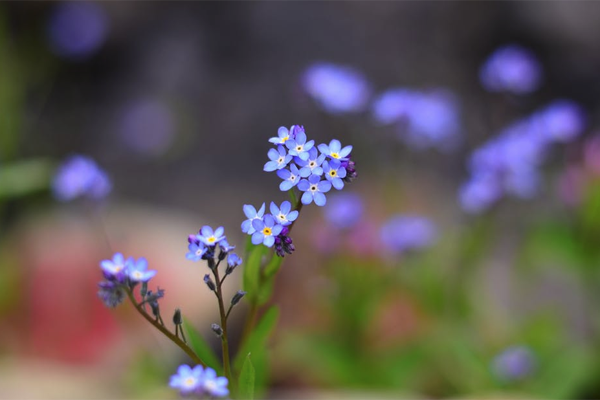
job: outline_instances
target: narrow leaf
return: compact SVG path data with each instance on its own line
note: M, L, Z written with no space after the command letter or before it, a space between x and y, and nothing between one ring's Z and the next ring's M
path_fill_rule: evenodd
M267 248L262 245L258 245L251 248L243 269L243 288L247 293L247 298L250 303L255 303L256 301L258 290L260 283L260 271L263 254Z
M248 353L246 358L244 362L240 373L238 382L239 392L239 399L248 399L250 400L254 399L255 379L255 370L250 358L251 353Z
M266 344L269 336L276 324L279 314L279 310L277 306L271 306L265 313L238 353L233 366L238 370L240 370L244 361L244 355L247 355L248 353L259 354L265 351Z

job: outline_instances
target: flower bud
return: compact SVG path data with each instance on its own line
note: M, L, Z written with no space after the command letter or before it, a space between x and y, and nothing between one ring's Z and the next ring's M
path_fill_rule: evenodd
M211 291L215 291L216 289L215 283L211 280L209 275L207 273L204 277L204 281L207 286Z
M182 318L181 312L179 308L176 308L173 317L173 323L176 325L180 325L183 323Z
M223 331L221 327L217 324L213 323L211 326L211 328L216 335L220 337L223 335Z
M233 306L237 304L243 297L246 293L247 292L239 290L232 298L231 301L231 305Z

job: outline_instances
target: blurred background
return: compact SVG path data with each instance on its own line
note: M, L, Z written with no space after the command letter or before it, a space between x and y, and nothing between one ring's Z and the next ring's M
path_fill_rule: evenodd
M599 111L600 101L600 4L589 2L52 2L0 3L0 398L177 398L166 382L186 356L149 326L127 305L109 311L97 297L98 263L117 251L146 259L159 272L154 282L166 290L163 310L180 307L217 349L218 341L209 328L218 315L202 282L204 267L185 260L187 236L206 224L224 227L230 243L242 247L242 205L285 201L287 195L278 190L280 179L262 169L278 127L300 124L317 144L336 139L352 145L359 178L341 192L329 193L327 207L305 207L293 233L297 251L287 258L278 277L274 302L281 304L281 317L270 345L270 373L265 398L373 397L445 398L600 398L600 161ZM234 343L244 314L240 307L232 326ZM239 287L232 278L227 289L233 294Z

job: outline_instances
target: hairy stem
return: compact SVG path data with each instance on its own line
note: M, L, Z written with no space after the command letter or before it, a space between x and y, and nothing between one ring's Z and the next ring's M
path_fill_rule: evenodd
M206 367L206 365L186 343L176 335L171 332L163 325L162 325L151 316L143 309L142 305L137 302L133 293L131 289L126 289L127 294L130 300L138 312L150 323L157 329L178 346L196 363Z

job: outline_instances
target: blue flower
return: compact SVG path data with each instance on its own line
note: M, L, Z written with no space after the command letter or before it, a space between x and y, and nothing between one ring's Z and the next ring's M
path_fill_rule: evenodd
M267 162L264 166L263 171L270 172L284 168L292 159L292 155L288 154L287 153L284 146L278 144L277 149L270 149L268 152L268 156L271 161ZM286 141L286 145L294 140L290 140Z
M207 252L207 248L205 247L203 243L197 242L199 243L190 243L188 246L188 252L186 255L186 259L196 262L201 260L205 253Z
M295 158L295 162L301 167L300 172L301 177L305 178L311 175L316 175L320 176L323 174L323 170L321 166L326 157L326 154L320 154L315 147L314 147L309 150L309 156L306 161L299 158Z
M270 205L270 210L272 215L277 221L277 222L283 226L289 225L297 219L299 213L297 210L291 211L291 203L288 201L284 201L279 208L273 201Z
M180 391L181 394L190 394L204 389L205 372L202 366L198 365L192 369L189 365L180 365L177 370L177 374L172 375L170 379L169 386Z
M300 180L300 172L295 164L291 164L289 169L282 169L277 171L277 175L284 180L280 183L279 187L281 191L287 191L297 185Z
M100 265L107 279L114 279L121 280L127 273L127 271L133 260L132 257L126 261L122 253L115 253L112 260L105 260L101 261Z
M221 241L225 240L224 231L224 227L218 227L213 233L213 229L209 226L203 226L200 231L200 233L197 237L201 242L208 246L214 246Z
M89 2L62 2L55 7L49 19L47 28L49 43L53 52L59 55L74 59L83 59L93 54L104 42L107 36L108 24L107 17L103 9L97 4Z
M148 264L146 259L142 257L136 261L132 261L128 269L127 270L127 274L130 280L136 282L146 282L156 275L157 271L155 270L148 270Z
M126 294L122 285L116 282L112 281L103 281L98 284L99 287L98 294L99 297L106 306L110 308L114 308L123 302Z
M258 212L256 210L254 206L250 205L244 205L243 210L245 214L248 219L241 224L241 228L242 232L252 235L255 231L252 225L254 219L262 220L265 210L265 204L264 202Z
M397 123L402 119L408 119L412 112L412 111L417 93L408 89L398 88L400 89L390 89L378 96L373 103L372 110L374 119L380 124L385 125L393 123Z
M253 226L255 231L252 235L251 241L254 245L263 244L268 247L272 247L275 241L275 237L281 232L283 228L281 225L277 224L273 216L269 214L265 215L263 220L254 219Z
M539 113L533 116L539 118L543 128L542 134L553 142L568 142L581 135L586 125L586 119L582 108L577 104L568 100L557 100L544 109Z
M429 246L435 241L437 234L435 225L428 219L424 217L416 215L398 215L391 218L381 227L380 236L382 242L386 248L392 252L401 253L409 250L425 248Z
M508 92L518 94L524 94L531 93L539 87L542 77L542 72L540 64L534 55L529 51L517 45L509 45L498 49L486 60L482 67L479 74L482 85L490 92Z
M288 140L285 145L289 150L289 155L295 156L303 160L307 160L309 156L308 152L314 145L314 140L307 141L306 133L303 131L297 133L296 138Z
M235 249L235 246L230 245L227 241L228 240L223 240L219 242L219 247L222 253L226 254L230 252Z
M89 157L79 155L75 155L70 157L61 164L58 169L53 180L52 187L55 198L61 201L67 201L72 200L78 197L87 197L93 199L103 199L110 191L112 186L110 181L105 172L99 168L95 162Z
M324 208L324 215L326 220L335 227L341 229L347 229L353 227L361 219L363 212L363 203L361 198L359 195L352 193L338 193L330 196L328 207Z
M229 267L231 268L235 268L236 267L242 263L242 259L235 253L230 253L227 258L227 262Z
M502 195L502 190L499 186L494 177L484 176L475 176L460 188L459 197L461 207L467 212L475 214L479 213L487 209L499 199Z
M515 381L524 379L534 371L535 367L535 359L531 350L524 346L513 346L506 349L501 353L495 357L492 363L492 370L499 379L505 381Z
M315 204L319 206L324 206L326 203L326 198L325 193L331 190L332 185L328 180L321 181L319 176L311 175L306 179L302 179L298 185L298 189L305 192L302 196L301 201L304 205L308 205L314 200Z
M340 141L336 139L332 139L329 145L324 144L320 144L318 147L319 151L323 154L334 159L344 160L348 157L351 152L353 147L349 145L342 148Z
M344 183L343 178L345 178L347 173L346 169L342 166L340 161L336 159L331 159L333 160L323 162L323 169L326 179L331 182L334 188L340 190L344 187Z
M302 82L304 89L325 111L336 114L341 113L361 112L367 105L368 100L370 96L370 88L368 83L363 74L354 69L329 63L315 63L306 70L302 78Z
M278 129L278 136L270 138L268 142L275 144L285 144L287 140L291 139L295 139L297 133L304 130L303 126L293 125L289 130L283 126Z
M210 396L219 397L223 397L228 396L229 392L228 387L228 381L226 377L217 377L216 371L211 368L207 367L204 373L202 387L202 391Z

